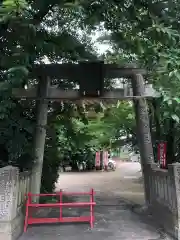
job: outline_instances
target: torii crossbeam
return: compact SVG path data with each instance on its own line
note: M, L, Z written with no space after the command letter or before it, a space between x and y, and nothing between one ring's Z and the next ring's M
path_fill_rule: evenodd
M35 65L30 73L30 77L34 78L41 77L45 82L44 78L57 79L67 79L72 82L72 80L80 85L80 90L64 90L56 88L52 86L47 88L46 94L43 98L54 101L65 100L73 100L73 101L82 99L107 100L127 100L131 99L136 98L136 99L145 97L148 98L155 97L155 91L148 85L145 86L144 92L140 95L133 95L132 90L126 88L122 88L107 90L104 89L104 78L112 78L110 79L118 78L131 78L138 74L145 75L146 71L142 69L129 67L124 67L113 64L105 64L102 62L88 63L90 62L85 62L77 64L53 64ZM13 89L13 94L16 98L20 98L27 99L29 98L37 100L42 97L39 93L37 87L26 89L23 88L19 89ZM88 88L91 88L91 93L88 93ZM83 84L83 91L81 88ZM81 93L84 92L84 95Z

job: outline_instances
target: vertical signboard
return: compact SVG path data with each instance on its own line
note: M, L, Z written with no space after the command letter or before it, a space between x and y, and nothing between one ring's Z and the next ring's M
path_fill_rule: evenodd
M158 160L161 167L164 168L166 167L166 157L167 143L165 142L160 142L158 145Z
M103 151L103 161L104 169L107 170L108 166L108 151Z
M100 152L96 152L95 161L95 166L96 168L100 168Z

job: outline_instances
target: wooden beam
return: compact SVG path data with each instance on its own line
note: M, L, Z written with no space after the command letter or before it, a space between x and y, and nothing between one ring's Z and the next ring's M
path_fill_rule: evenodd
M51 88L48 89L48 93L46 99L54 101L65 100L79 100L83 99L81 96L80 98L79 91L77 90L62 90L51 87ZM150 98L154 97L154 96L146 94L142 96L124 95L124 89L115 89L113 90L104 92L104 96L98 98L94 98L90 99L90 97L89 100L100 100L98 101L105 100L110 100L114 99L121 100L139 98ZM36 100L40 99L38 95L37 94L37 90L36 88L32 88L30 89L13 89L13 91L12 93L15 98L32 99L36 99ZM84 99L88 100L88 98L84 98Z
M64 79L77 80L81 77L82 79L82 71L81 73L82 65L80 64L74 64L68 63L66 64L48 64L34 65L31 72L31 77L35 77L43 75L49 76L51 78L59 78ZM147 73L144 69L128 67L119 66L114 64L105 64L103 65L104 77L107 78L112 78L110 79L124 77L128 78L135 74L141 74L143 75ZM84 78L86 77L85 75Z

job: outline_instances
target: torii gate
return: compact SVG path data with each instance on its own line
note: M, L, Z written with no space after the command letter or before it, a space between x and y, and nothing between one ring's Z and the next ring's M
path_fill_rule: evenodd
M100 100L98 101L107 100L133 100L134 104L137 127L137 132L140 151L142 162L142 166L153 162L154 158L149 125L149 121L147 107L145 98L151 98L155 96L151 93L148 93L148 89L144 85L143 75L147 73L143 69L128 67L120 67L114 64L104 64L104 62L99 62L81 62L77 64L72 64L68 63L64 64L48 64L34 65L29 77L38 78L39 80L38 87L27 89L13 89L13 96L17 98L30 99L37 99L37 120L36 131L34 141L34 164L33 169L35 178L33 180L35 184L32 184L31 191L37 194L40 192L41 179L44 153L44 148L46 135L46 131L45 127L47 123L48 105L48 101L60 101L67 100L74 101L83 99L87 100ZM122 88L121 89L107 90L104 89L104 78L122 78L131 79L132 93L129 93ZM78 82L80 87L79 90L62 90L55 88L51 84L51 79L66 79Z

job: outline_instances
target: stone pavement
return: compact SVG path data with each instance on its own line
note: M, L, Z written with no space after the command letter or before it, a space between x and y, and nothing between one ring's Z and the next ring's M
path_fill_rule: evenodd
M130 205L124 201L119 199L113 202L111 200L111 206L108 206L108 202L104 200L98 199L97 204L101 203L101 206L97 206L95 209L96 219L94 229L90 229L88 224L69 224L53 225L29 226L27 232L19 240L42 240L40 239L49 240L57 240L61 239L66 240L91 240L95 239L102 240L140 240L161 239L159 234L155 228L148 223L143 221L141 217L134 213L133 213ZM84 211L81 211L74 213L76 215L83 214Z
M151 222L147 215L137 214L133 211L133 207L132 200L135 199L135 203L139 202L143 196L140 191L142 187L135 183L134 180L135 176L139 177L139 165L125 164L119 167L116 172L108 173L83 173L71 174L71 173L60 176L60 180L57 187L57 191L60 188L71 191L85 191L92 187L96 190L96 196L95 200L97 204L95 208L95 224L92 230L89 228L89 224L72 224L29 226L27 232L18 240L61 240L59 239L68 240L143 240L168 239L170 238L165 238L159 233L157 228ZM71 216L87 215L87 210L81 208L79 211L74 209L70 210ZM55 210L53 210L48 213L52 218L58 216L59 212ZM64 212L66 216L70 216L68 212Z

